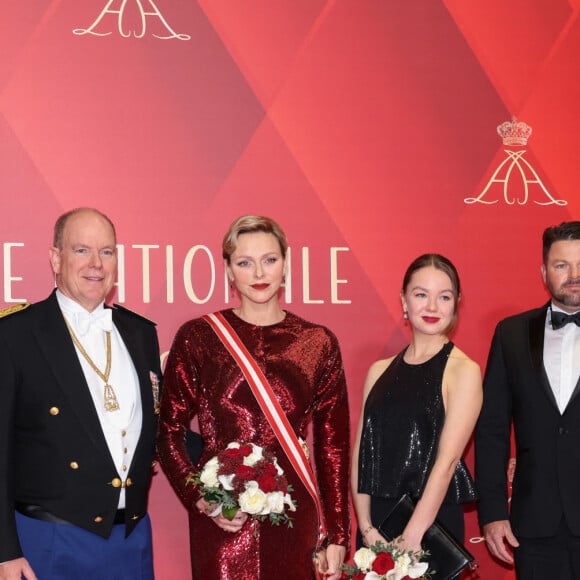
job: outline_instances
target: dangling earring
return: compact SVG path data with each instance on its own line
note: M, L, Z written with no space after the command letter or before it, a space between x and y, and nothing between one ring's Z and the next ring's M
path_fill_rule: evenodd
M284 274L282 278L282 285L285 285L286 281L286 274Z
M408 315L408 311L405 307L403 310L403 318L404 320L408 320L409 316Z
M230 279L229 282L230 289L233 290L234 288L234 280L232 279Z

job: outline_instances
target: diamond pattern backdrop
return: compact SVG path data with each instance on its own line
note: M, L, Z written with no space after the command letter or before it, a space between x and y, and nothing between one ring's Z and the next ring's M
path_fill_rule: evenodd
M341 339L351 398L353 427L358 418L363 377L372 360L397 351L410 336L401 319L399 289L405 266L421 252L438 251L451 257L462 275L464 294L455 341L484 367L493 326L503 316L541 304L547 298L539 277L541 231L548 225L579 216L580 201L576 138L580 131L580 82L577 72L580 45L579 2L559 0L472 0L468 1L322 0L126 0L5 0L0 21L0 189L4 209L1 220L3 302L41 299L53 286L47 256L53 220L62 212L82 204L99 207L114 219L125 254L117 299L157 321L163 351L168 350L177 327L184 320L223 306L227 298L220 261L220 240L229 223L241 213L262 213L279 219L293 245L288 307L304 317L329 325ZM151 496L158 578L186 578L188 566L186 515L159 472ZM480 196L507 154L505 149L522 152L544 187L530 181L527 199L522 177L491 185L480 204L463 201ZM525 148L503 146L495 127L515 115L534 129ZM481 563L480 578L513 578L513 573L492 562L481 543L470 544ZM480 536L473 511L467 513L467 539ZM331 248L335 248L337 274L333 277Z

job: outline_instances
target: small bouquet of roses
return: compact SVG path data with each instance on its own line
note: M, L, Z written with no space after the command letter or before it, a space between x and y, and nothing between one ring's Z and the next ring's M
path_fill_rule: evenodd
M398 580L424 578L428 568L428 563L418 561L428 555L428 552L419 552L403 551L398 548L396 543L385 543L378 542L369 548L364 547L357 550L354 556L354 566L343 565L347 577L356 580Z
M296 505L290 494L292 488L287 482L274 454L252 443L231 442L225 449L207 461L200 472L190 474L187 483L193 483L200 488L202 497L211 504L217 504L223 516L231 520L239 509L240 510L261 521L269 520L274 526L283 523L292 528L292 520L285 510L296 511Z

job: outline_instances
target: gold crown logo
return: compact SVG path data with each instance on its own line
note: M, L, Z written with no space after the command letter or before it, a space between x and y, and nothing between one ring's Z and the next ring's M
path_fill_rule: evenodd
M504 145L514 146L523 146L527 145L528 140L532 133L532 128L521 120L519 123L514 115L511 121L507 121L499 125L497 129L498 134L502 139Z

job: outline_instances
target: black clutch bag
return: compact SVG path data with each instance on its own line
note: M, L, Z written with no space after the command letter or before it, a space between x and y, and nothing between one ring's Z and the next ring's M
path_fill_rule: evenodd
M436 573L437 580L451 580L459 577L462 570L468 566L472 571L478 566L473 556L439 523L435 522L426 532L422 541L422 546L425 551L429 551L430 555L426 557L430 569ZM379 527L379 531L389 542L400 536L412 515L415 506L409 495L403 495Z

